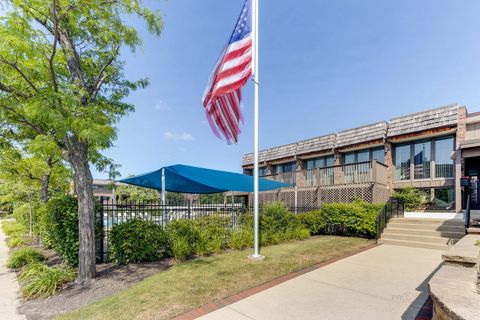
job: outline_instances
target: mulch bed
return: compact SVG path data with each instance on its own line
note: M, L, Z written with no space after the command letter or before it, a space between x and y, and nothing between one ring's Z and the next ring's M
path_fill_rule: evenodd
M158 272L165 270L174 264L173 260L169 259L165 259L159 262L139 264L131 264L123 266L108 263L96 265L97 276L94 282L88 287L82 287L74 283L69 284L57 295L43 299L22 300L19 312L25 315L28 320L34 320L47 319L75 310L99 300L117 293L136 284L143 279L153 275ZM48 259L47 264L51 266L62 263L61 258L52 250L47 250L38 245L30 245L41 250L47 255Z

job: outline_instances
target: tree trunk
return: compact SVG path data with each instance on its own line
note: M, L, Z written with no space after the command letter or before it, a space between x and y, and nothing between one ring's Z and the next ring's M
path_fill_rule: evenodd
M95 211L92 182L93 181L89 166L88 157L88 145L84 142L80 141L74 137L68 147L69 160L74 170L74 180L75 190L78 200L79 245L79 250L78 283L82 285L89 285L95 276L96 268L95 239Z
M49 191L50 175L51 175L50 171L46 171L42 177L41 182L41 199L40 199L43 204L47 203L49 199Z

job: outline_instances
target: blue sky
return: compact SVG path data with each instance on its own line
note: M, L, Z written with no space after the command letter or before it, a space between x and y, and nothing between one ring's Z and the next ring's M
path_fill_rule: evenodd
M260 147L265 148L389 119L398 116L456 102L467 106L471 112L480 110L480 0L402 0L396 1L374 0L311 1L260 0L260 70L261 74L260 111ZM253 116L251 83L244 88L244 113L245 121L239 143L229 146L215 137L208 126L201 103L201 99L208 77L220 51L228 39L243 4L242 0L174 0L170 1L146 1L146 6L163 11L165 27L160 38L149 35L142 24L135 20L128 21L138 27L144 38L144 46L135 53L122 52L126 63L126 74L129 79L148 77L152 83L148 88L132 94L127 100L136 106L136 111L123 119L118 125L119 135L115 146L105 153L120 164L123 177L156 169L162 166L180 163L240 172L242 155L253 150ZM101 173L95 172L94 177L106 177Z

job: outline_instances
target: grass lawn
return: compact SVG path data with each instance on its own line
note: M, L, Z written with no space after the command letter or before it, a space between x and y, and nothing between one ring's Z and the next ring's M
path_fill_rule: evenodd
M226 297L272 280L280 276L333 258L368 245L374 242L365 239L329 236L312 237L307 240L266 247L261 250L267 258L262 262L250 262L247 257L251 250L241 251L232 251L220 255L197 259L178 264L146 279L136 285L117 294L60 317L58 319L168 319L218 299Z

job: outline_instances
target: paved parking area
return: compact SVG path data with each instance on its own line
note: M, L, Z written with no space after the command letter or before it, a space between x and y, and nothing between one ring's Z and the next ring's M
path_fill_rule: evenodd
M292 279L199 318L204 320L227 319L236 320L289 319L414 319L428 297L428 280L441 263L441 251L436 250L388 245L381 245Z

